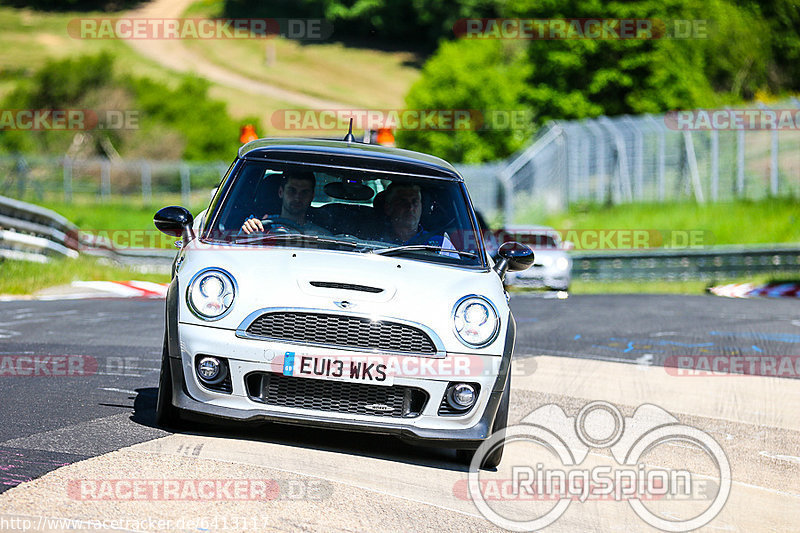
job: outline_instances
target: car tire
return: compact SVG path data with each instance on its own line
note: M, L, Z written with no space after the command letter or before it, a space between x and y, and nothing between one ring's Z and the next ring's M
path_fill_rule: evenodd
M156 407L156 424L160 427L167 429L178 429L182 426L182 422L179 410L172 403L172 382L171 367L166 339L165 339L162 358Z
M501 399L492 429L493 434L506 428L508 423L508 416L510 400L510 372L503 395ZM485 457L480 466L481 469L493 469L499 466L503 456L504 448L504 442L494 447L493 451ZM457 457L460 462L470 465L475 454L475 450L471 449L459 449L457 452Z

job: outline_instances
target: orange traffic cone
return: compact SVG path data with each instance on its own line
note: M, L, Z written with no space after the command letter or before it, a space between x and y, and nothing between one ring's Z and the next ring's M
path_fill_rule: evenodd
M253 124L247 124L241 127L240 143L244 144L259 139Z

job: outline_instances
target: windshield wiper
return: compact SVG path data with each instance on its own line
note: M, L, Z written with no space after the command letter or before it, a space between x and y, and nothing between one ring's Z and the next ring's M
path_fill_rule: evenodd
M407 245L378 249L372 250L370 253L381 255L394 255L406 252L407 251L434 251L446 253L453 253L471 258L478 258L478 255L472 252L462 251L451 248L446 248L439 246L418 244L416 245Z
M363 246L355 242L322 237L315 235L311 235L296 233L291 234L271 234L253 237L253 235L240 236L234 239L234 243L240 243L255 244L264 242L279 241L292 241L296 240L306 242L342 245L348 246L352 248L357 248Z

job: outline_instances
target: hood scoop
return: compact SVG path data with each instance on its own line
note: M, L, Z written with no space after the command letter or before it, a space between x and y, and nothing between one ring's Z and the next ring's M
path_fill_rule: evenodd
M332 289L363 292L377 294L383 292L383 288L374 287L350 283L323 281L310 281L309 284L314 287Z

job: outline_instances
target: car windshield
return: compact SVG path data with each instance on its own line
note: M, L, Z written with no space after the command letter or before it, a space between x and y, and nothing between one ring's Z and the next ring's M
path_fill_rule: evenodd
M459 181L356 169L346 169L267 162L244 161L204 237L208 241L257 246L313 247L359 253L370 253L465 266L484 266L484 257L475 229L474 216L469 206L464 185Z

